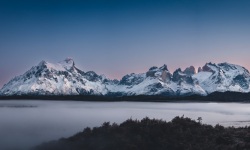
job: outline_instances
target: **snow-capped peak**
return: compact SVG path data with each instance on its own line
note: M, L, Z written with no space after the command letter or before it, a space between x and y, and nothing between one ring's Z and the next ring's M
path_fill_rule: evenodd
M66 58L66 59L57 63L52 63L44 61L44 60L39 63L37 67L44 68L46 68L50 70L65 71L69 70L75 67L75 65L74 60L70 58Z
M74 60L71 58L67 58L63 61L59 62L63 67L69 70L70 69L75 66Z
M191 67L187 67L183 72L188 75L190 75L190 76L195 74L196 73L195 68L194 66L189 66Z
M228 91L245 92L249 92L250 90L249 86L250 82L250 76L249 72L245 68L241 66L228 63L218 63L220 64L206 63L200 70L199 68L199 73L193 75L193 79L198 81L200 86L208 92L206 93L211 93L216 91L223 92Z
M73 59L71 58L67 58L64 60L59 62L60 65L67 70L69 70L75 67L75 64Z
M228 63L221 63L217 64L211 63L206 63L203 67L199 67L197 74L193 65L183 71L179 68L171 74L166 65L159 67L151 67L147 72L138 74L133 73L125 75L120 81L107 79L104 75L99 75L92 71L84 72L75 67L74 59L70 58L66 58L66 59L57 63L53 63L42 61L36 66L33 67L24 74L14 78L2 87L0 94L5 95L23 95L27 94L48 95L125 95L177 95L189 95L196 94L205 95L216 91L223 92L227 91L244 92L250 92L250 74L248 70L241 66Z
M168 70L167 65L165 64L158 69L163 70L169 71Z

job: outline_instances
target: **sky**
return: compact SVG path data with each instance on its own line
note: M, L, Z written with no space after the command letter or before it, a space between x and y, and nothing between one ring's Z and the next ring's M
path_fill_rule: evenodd
M23 73L43 60L50 62L58 62L68 57L73 58L77 67L84 71L88 71L93 70L99 74L105 74L108 78L115 79L121 79L121 77L132 72L137 73L146 72L151 66L161 66L165 63L172 72L179 67L183 69L191 65L197 67L202 66L208 62L218 63L225 62L241 65L250 70L250 61L249 57L250 53L250 0L81 0L0 0L0 87L14 77Z

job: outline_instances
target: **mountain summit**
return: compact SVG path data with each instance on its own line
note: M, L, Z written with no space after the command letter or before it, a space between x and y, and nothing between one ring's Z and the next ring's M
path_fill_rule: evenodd
M200 95L206 95L215 92L224 92L228 91L241 92L250 92L250 72L241 66L227 63L220 63L218 64L208 63L198 69L197 73L193 66L188 67L183 72L180 68L171 73L165 64L160 67L151 67L147 72L138 74L133 73L124 76L120 81L116 80L110 80L103 75L99 75L92 71L85 72L79 69L75 65L74 60L70 58L66 58L66 59L57 63L50 63L42 60L38 65L33 67L22 75L16 77L11 80L0 89L0 94L8 96L13 95L107 95L118 96L141 95L152 95L175 96L184 96L197 94Z

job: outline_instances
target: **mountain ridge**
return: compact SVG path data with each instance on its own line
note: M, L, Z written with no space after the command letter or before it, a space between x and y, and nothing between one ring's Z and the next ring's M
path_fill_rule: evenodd
M153 95L170 96L183 96L198 95L205 96L214 92L237 92L246 93L250 92L250 74L248 70L241 66L228 63L225 62L216 64L212 63L206 63L203 67L199 67L197 72L193 66L188 67L182 71L180 68L176 69L172 74L168 69L166 64L160 67L154 66L144 73L137 74L133 73L123 76L121 80L112 80L105 77L105 75L99 75L92 71L85 72L77 68L73 59L67 57L66 59L57 63L50 63L42 60L38 65L34 66L22 75L15 77L2 87L0 91L0 95L4 96L19 95L82 95L117 96Z

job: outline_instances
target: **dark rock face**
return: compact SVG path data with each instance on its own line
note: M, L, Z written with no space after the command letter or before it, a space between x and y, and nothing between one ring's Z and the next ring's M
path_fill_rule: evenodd
M162 84L160 83L157 83L153 84L147 87L150 89L150 92L156 92L163 88Z
M188 75L189 76L190 76L196 73L195 70L194 66L191 66L187 68L182 72Z
M193 80L191 76L186 74L183 72L182 72L180 68L178 69L175 71L174 71L172 80L175 82L179 82L179 84L184 81L185 82L189 84L193 84Z
M211 68L206 65L202 67L202 71L211 72L213 71Z
M44 61L42 61L38 64L37 69L40 68L47 68L46 64L47 62L43 60Z
M80 95L87 95L88 94L88 90L87 92L86 90L81 88L77 88L76 90L79 94Z
M200 66L198 69L198 73L202 71L202 68Z
M168 70L167 65L165 63L163 66L158 69L163 70L169 71Z
M131 82L129 81L129 77L131 77L131 75L125 75L121 80L119 83L119 84L124 85L131 85Z
M101 77L98 75L93 71L89 71L85 73L84 76L87 80L94 82L101 80Z
M231 70L235 70L238 69L234 66L232 66L227 63L221 63L217 65L221 67L222 67L227 71Z
M144 80L143 76L137 76L137 75L133 73L129 75L126 75L123 77L119 83L121 85L130 85L128 86L132 85L136 85L140 83Z
M179 81L179 80L183 77L179 74L183 72L181 70L179 67L178 69L174 71L172 80L175 82Z
M159 68L154 66L155 67L151 67L147 73L146 71L146 77L156 77L155 73L157 72L161 72L162 73L161 76L163 82L167 82L170 81L172 76L170 72L169 74L169 72L166 64L165 64Z
M185 79L186 83L191 84L195 83L194 82L191 76L187 76Z
M249 72L245 67L241 67L244 69L245 73L249 73Z
M150 71L146 72L146 77L155 77L155 75L156 71Z
M245 75L239 75L237 76L232 80L236 83L234 84L236 84L240 85L242 88L247 89L249 88L248 82L247 81L244 76Z
M36 72L35 73L35 77L37 77L37 78L42 76L43 69L38 67Z
M214 70L213 70L207 65L214 65L210 63L206 64L206 65L202 67L202 71L206 72L210 72L215 73Z
M172 74L168 72L167 72L165 69L162 73L161 77L163 82L170 82L172 77Z
M66 58L64 61L69 64L72 63L73 66L75 66L74 60L71 58Z
M113 80L108 80L114 84L119 84L119 80L115 79Z
M159 68L155 66L152 67L148 70L151 71Z
M74 67L77 72L78 73L82 75L83 77L85 73L85 72L75 67Z
M52 79L53 77L53 73L51 71L47 70L46 70L43 75L44 77L48 79ZM66 77L68 76L68 72L66 72L67 76Z
M109 83L111 81L107 79L105 79L101 82L104 83Z

